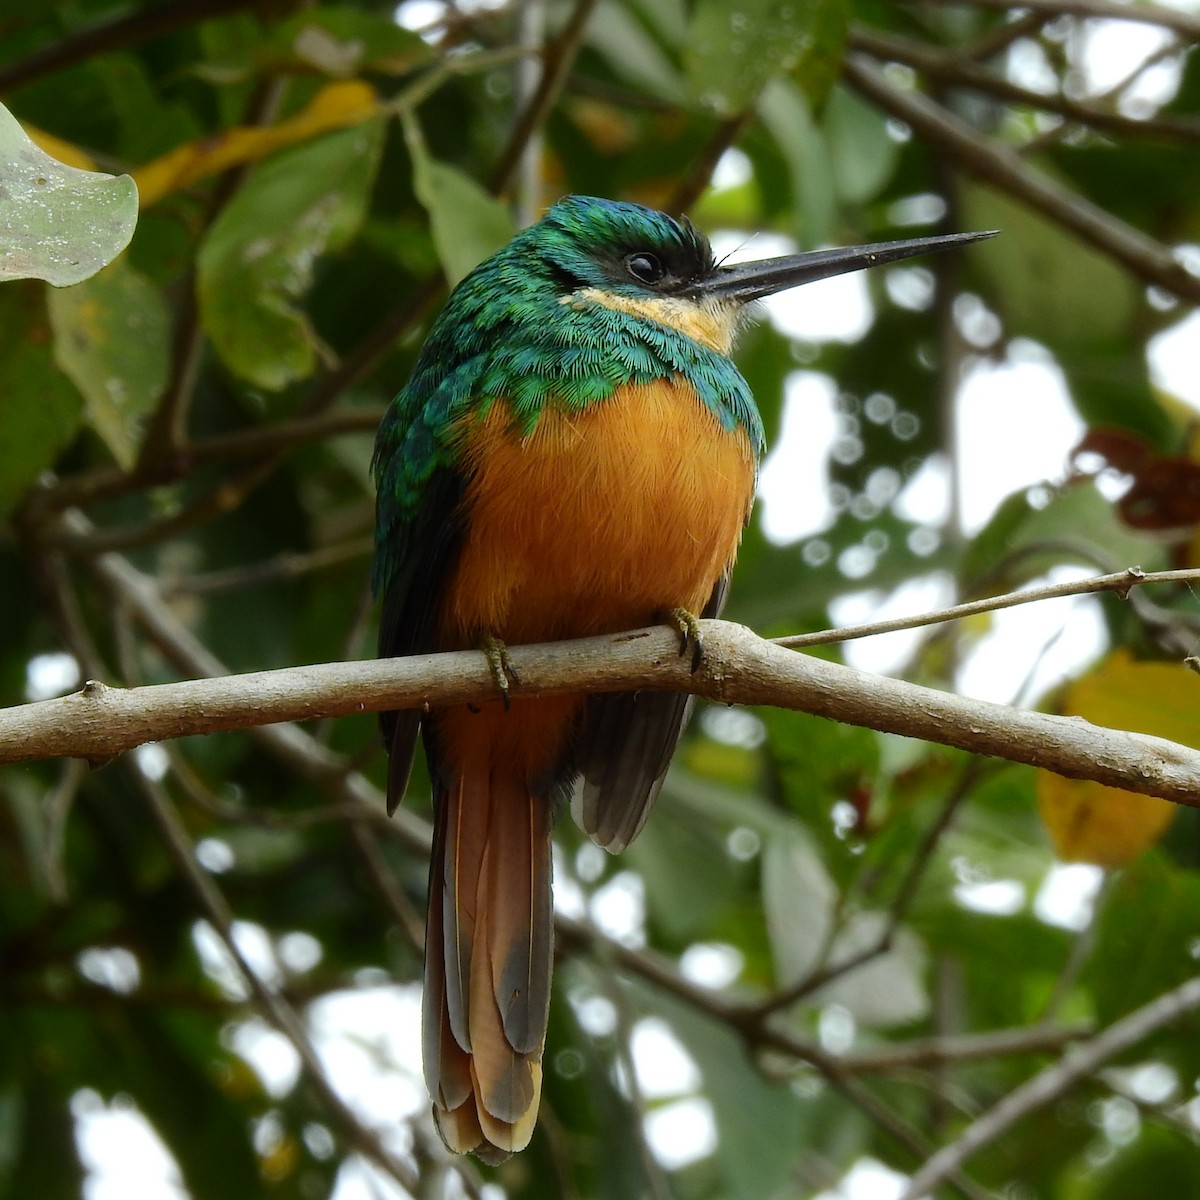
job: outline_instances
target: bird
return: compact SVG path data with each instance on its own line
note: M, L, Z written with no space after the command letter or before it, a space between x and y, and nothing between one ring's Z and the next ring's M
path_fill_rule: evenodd
M372 466L377 492L373 588L380 601L380 657L482 648L493 665L498 694L480 703L380 715L388 766L388 812L403 801L420 736L433 789L434 831L428 894L422 1027L424 1073L439 1133L448 1148L496 1165L529 1143L537 1117L553 967L551 832L557 814L569 804L586 834L611 853L626 848L646 822L691 709L690 696L667 693L528 695L508 686L506 646L618 632L666 621L682 628L681 647L696 646L697 618L720 614L754 495L765 432L752 393L731 358L739 327L756 300L806 282L965 243L987 234L953 234L804 253L730 266L717 260L706 237L688 221L635 203L568 195L462 280L452 292L417 355L412 374L380 422Z

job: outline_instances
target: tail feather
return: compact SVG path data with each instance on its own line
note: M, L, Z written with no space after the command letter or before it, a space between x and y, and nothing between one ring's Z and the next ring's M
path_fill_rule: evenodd
M439 866L444 860L446 837L446 821L436 821L432 859L429 912L427 925L422 1022L422 1052L426 1084L437 1109L457 1110L472 1093L472 1083L469 1054L460 1046L451 1027L446 992L446 972L443 952L444 938L442 871ZM467 1143L460 1152L468 1151L481 1137L476 1123L475 1140ZM448 1144L452 1141L444 1132Z
M471 1058L471 1070L480 1121L486 1133L492 1123L509 1126L517 1123L537 1100L530 1064L532 1056L516 1051L505 1035L500 1013L491 988L489 954L483 953L476 958L477 970L471 981L471 1004L470 1017L474 1046Z
M463 771L438 793L427 934L423 1032L425 1072L439 1129L450 1150L474 1153L487 1162L498 1162L529 1143L538 1110L552 962L550 800L502 770Z
M492 1093L492 1099L500 1103L506 1100L512 1103L513 1118L509 1120L494 1114L483 1103L477 1106L477 1115L485 1140L493 1150L503 1152L505 1156L524 1149L531 1139L538 1115L542 1072L539 1056L538 1060L522 1062L521 1067L525 1079L514 1087L512 1096L504 1097ZM523 1110L517 1107L518 1093L529 1098ZM514 1086L519 1083L514 1073L510 1078ZM481 1082L480 1091L485 1089Z
M438 811L438 824L445 823L445 842L439 870L436 862L431 880L431 908L433 900L433 882L440 876L441 921L443 926L445 1001L451 1028L459 1045L469 1053L472 1048L468 1018L470 985L479 903L478 883L481 877L492 817L488 781L463 774L440 800Z
M481 900L487 912L492 937L491 984L506 1040L518 1053L540 1053L548 1018L551 975L551 871L550 804L546 797L534 795L523 787L496 822L490 842L486 868L481 879Z

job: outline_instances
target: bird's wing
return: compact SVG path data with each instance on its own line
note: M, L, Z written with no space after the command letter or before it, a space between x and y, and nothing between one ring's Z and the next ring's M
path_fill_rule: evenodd
M382 534L379 556L387 555L388 565L380 572L381 606L379 652L381 658L434 652L439 600L456 558L463 531L458 513L463 484L456 472L444 467L434 472L424 484L417 505L394 517ZM391 814L403 799L411 771L422 713L412 709L379 714L384 743L389 753L388 810Z
M673 754L694 705L694 697L687 693L607 693L590 697L575 752L574 765L581 777L574 792L572 807L579 825L600 845L612 852L622 851L640 832L660 791ZM719 579L701 615L709 619L720 615L729 586L728 571Z

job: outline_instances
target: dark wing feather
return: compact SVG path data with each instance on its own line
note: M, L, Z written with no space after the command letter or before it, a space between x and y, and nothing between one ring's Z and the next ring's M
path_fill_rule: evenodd
M379 647L380 658L433 652L439 648L435 642L439 605L449 573L456 561L462 537L462 521L458 514L463 485L460 477L446 468L431 476L415 515L384 535L393 541L394 566L383 583ZM388 786L388 810L389 814L402 802L411 771L422 714L417 710L381 712L379 719L384 742L390 756Z
M572 802L578 823L598 844L613 852L622 851L641 831L661 789L670 761L692 710L695 697L681 693L618 693L590 696L575 752L574 765L581 777ZM718 617L724 605L730 578L726 572L717 583L700 616Z

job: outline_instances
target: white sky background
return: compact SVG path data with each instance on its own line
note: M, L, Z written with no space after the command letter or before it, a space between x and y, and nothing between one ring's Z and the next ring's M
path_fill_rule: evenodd
M962 488L960 522L968 534L981 528L1001 500L1018 489L1062 478L1068 453L1083 432L1057 369L1040 348L1026 344L999 365L978 365L967 375L958 400L958 459ZM394 987L381 980L369 990L328 997L310 1009L309 1024L332 1081L360 1116L392 1143L398 1120L426 1106L419 1059L419 987ZM1032 697L1103 651L1103 631L1094 599L1027 606L993 615L992 631L970 651L957 681L964 694L1005 702ZM814 372L799 372L790 380L781 435L761 473L761 514L769 536L784 542L817 534L832 521L825 458L836 431L834 382ZM89 1171L84 1200L183 1200L179 1171L157 1135L128 1101L84 1091L73 1102L80 1156ZM657 1108L646 1135L664 1165L676 1167L712 1151L716 1129L694 1063L662 1022L642 1021L636 1028L631 1051L644 1095L673 1100ZM862 277L853 275L815 284L769 301L770 319L810 340L857 341L871 322L870 300ZM1085 89L1090 95L1113 86L1162 44L1162 31L1133 23L1101 22L1086 26ZM1150 365L1156 384L1200 410L1196 349L1200 342L1200 314L1193 314L1150 343ZM843 597L832 614L839 624L927 610L949 601L949 581L934 574L887 595L871 588ZM270 1094L283 1095L295 1082L299 1065L288 1042L253 1019L230 1027L230 1044L256 1068ZM1074 929L1086 924L1100 875L1094 868L1054 868L1031 903L1042 919ZM615 936L637 940L641 931L641 899L637 877L625 872L592 900L593 918ZM320 949L281 939L272 946L262 930L242 924L238 944L266 977L314 965ZM909 483L898 502L903 515L935 525L945 518L949 491L945 465L928 467ZM904 1178L871 1160L862 1160L824 1200L890 1200L903 1190ZM846 659L867 670L898 670L919 634L909 633L850 643ZM391 1200L403 1193L364 1164L352 1160L340 1175L331 1200ZM1023 885L1001 880L957 888L961 902L1003 913L1027 903ZM1178 74L1168 64L1151 70L1120 104L1131 115L1144 115L1171 94ZM49 655L31 665L30 690L51 695L77 685L77 672L69 656ZM137 986L136 965L95 950L80 970L119 989ZM237 991L235 973L216 937L198 925L196 948L216 981ZM695 975L727 983L731 947L694 948ZM757 236L734 257L757 258L790 250L784 239ZM1031 42L1016 67L1023 83L1036 87L1045 66ZM602 1024L613 1019L600 997L584 997L573 1003L581 1020ZM443 5L424 0L405 7L405 21L418 26L439 17ZM330 1131L314 1126L303 1134L314 1155L333 1153ZM204 866L218 873L232 864L228 847L207 843ZM254 1135L263 1150L277 1134L268 1117ZM718 252L729 252L740 239L716 237ZM736 153L725 162L727 172L740 170ZM583 906L579 889L562 900ZM146 757L148 774L162 766Z

